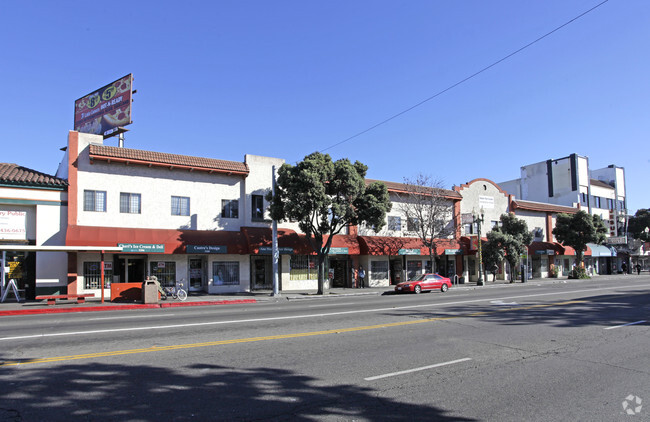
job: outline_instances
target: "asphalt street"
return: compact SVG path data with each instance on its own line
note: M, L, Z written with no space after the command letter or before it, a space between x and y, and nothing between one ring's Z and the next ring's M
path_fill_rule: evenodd
M153 421L170 420L301 420L348 421L437 420L485 421L650 420L650 406L641 404L650 397L650 276L620 276L562 283L530 283L482 289L458 289L414 295L371 295L291 301L281 299L216 307L194 307L0 317L0 421L87 420Z

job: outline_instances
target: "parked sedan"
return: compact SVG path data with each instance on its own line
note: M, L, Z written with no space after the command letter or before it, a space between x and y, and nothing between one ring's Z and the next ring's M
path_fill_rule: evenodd
M440 289L442 292L446 292L451 285L452 285L450 279L434 273L430 273L426 274L423 274L414 280L400 283L395 286L395 292L412 292L418 294L423 291L428 291L436 289Z

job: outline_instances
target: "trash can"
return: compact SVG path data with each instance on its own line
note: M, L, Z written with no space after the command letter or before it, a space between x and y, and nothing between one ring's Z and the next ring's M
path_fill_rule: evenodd
M148 278L143 282L142 287L142 293L143 303L148 304L153 304L158 303L159 291L159 283L156 279L152 279Z

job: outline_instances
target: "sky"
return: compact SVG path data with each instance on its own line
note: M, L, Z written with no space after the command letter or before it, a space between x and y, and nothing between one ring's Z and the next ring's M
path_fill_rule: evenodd
M650 207L647 184L650 180L650 53L650 0L626 0L598 0L292 0L140 1L116 2L3 0L2 63L0 67L4 101L0 102L2 160L54 175L73 125L74 101L129 73L134 74L132 120L125 137L125 147L243 162L245 154L278 157L294 164L316 150L368 165L368 178L399 182L422 173L440 181L447 189L483 177L498 183L520 177L520 166L576 154L588 157L592 170L613 164L625 168L629 212ZM570 21L567 25L522 50L527 45ZM117 146L116 137L104 143Z

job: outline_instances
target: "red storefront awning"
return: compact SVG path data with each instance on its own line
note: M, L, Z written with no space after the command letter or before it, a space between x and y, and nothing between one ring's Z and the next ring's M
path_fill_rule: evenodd
M225 231L207 231L185 230L153 229L83 226L68 226L66 240L66 246L109 246L114 247L121 243L126 244L140 244L153 245L164 244L164 254L179 254L187 252L187 245L206 246L225 246L228 254L248 254L248 247L241 232Z
M404 251L420 250L419 255L429 255L429 249L419 238L399 237L377 236L358 236L359 242L361 247L360 252L363 255L396 255L405 254L412 255L412 253L405 253ZM452 249L454 250L461 249L460 243L452 239L441 239L437 241L436 249L437 255L444 255L446 249Z
M565 246L559 243L555 242L548 242L536 241L531 243L528 247L528 251L530 255L539 254L542 252L554 251L554 255L575 256L576 254L575 249L569 246ZM588 245L584 255L587 256L591 256L592 252ZM542 253L547 254L549 253Z

